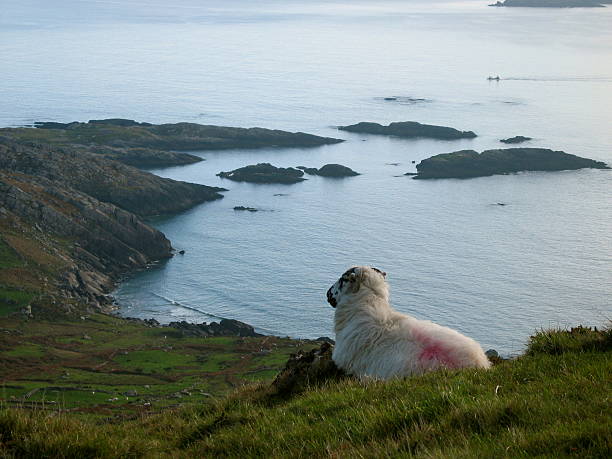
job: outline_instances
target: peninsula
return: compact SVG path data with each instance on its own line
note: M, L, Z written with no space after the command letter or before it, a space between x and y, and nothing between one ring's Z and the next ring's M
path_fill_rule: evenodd
M345 126L339 126L339 130L358 133L395 136L405 138L428 138L442 140L471 139L478 136L472 131L460 131L456 129L448 127L424 124L407 120L406 122L397 122L391 123L387 126L371 122L361 122L353 125Z
M469 178L513 173L523 171L550 171L573 170L585 168L610 169L606 164L602 162L580 157L560 151L541 148L510 148L489 150L479 153L473 150L463 150L450 153L436 155L422 161L416 166L418 173L415 175L410 173L405 175L414 175L414 179L453 178Z
M200 157L190 154L176 152L178 151L219 150L240 148L301 147L312 147L343 142L343 140L313 135L300 132L291 132L261 128L242 128L182 123L156 125L124 119L108 119L68 123L46 122L35 123L33 128L0 128L0 135L19 142L28 141L57 146L70 146L138 167L161 167L186 164L201 161Z

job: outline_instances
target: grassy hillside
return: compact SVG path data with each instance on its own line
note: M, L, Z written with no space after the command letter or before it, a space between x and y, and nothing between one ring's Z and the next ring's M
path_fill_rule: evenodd
M239 389L226 398L210 403L195 403L153 415L140 413L132 419L113 422L75 416L69 411L46 407L32 411L5 407L0 413L0 451L9 456L105 457L132 456L161 457L412 457L562 457L609 457L612 450L610 403L612 366L612 335L610 331L598 332L579 327L570 331L538 333L532 340L525 355L515 360L502 362L488 371L438 371L424 376L386 382L362 382L346 380L314 388L288 399L278 398L266 382ZM140 366L142 374L164 372L159 369L172 364L176 368L190 365L189 360L168 364L166 360L147 359L142 353L134 356L140 362L127 363L128 354L113 365ZM30 347L31 359L42 350Z
M271 337L256 338L224 337L195 338L182 336L181 331L173 328L148 327L140 323L100 314L90 314L74 320L66 318L61 321L27 320L15 315L3 318L0 328L0 397L4 407L28 408L40 413L68 413L72 416L102 420L138 417L142 414L157 413L169 407L193 404L208 404L245 383L268 379L274 376L297 346L314 347L309 342Z

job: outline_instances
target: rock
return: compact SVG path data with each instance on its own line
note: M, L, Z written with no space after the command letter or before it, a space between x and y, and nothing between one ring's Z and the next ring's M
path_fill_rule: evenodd
M298 166L297 168L302 170L310 175L316 175L325 177L338 178L354 176L360 175L360 174L345 166L338 164L326 164L319 169L313 168L309 168L302 166Z
M327 342L323 342L319 348L306 352L300 351L296 354L292 354L286 364L284 369L279 373L271 385L275 390L277 395L284 397L290 396L301 392L310 386L318 385L328 381L336 381L346 377L345 373L339 368L335 364L332 359L333 346Z
M332 345L335 345L335 340L332 339L332 338L325 336L323 336L318 338L314 341L317 341L326 342Z
M522 143L527 141L532 140L532 138L523 136L516 136L509 138L505 139L501 139L500 142L508 144L515 144Z
M184 255L185 254L185 250L179 250L179 252L177 252L181 255Z
M569 154L562 151L556 151L540 148L511 148L505 149L486 150L480 154L472 150L463 150L451 153L436 155L422 161L416 166L418 173L414 178L419 179L442 178L468 178L512 173L523 171L550 171L573 170L584 168L611 169L605 163Z
M606 3L605 1L591 0L505 0L504 2L498 1L494 4L490 4L489 6L498 7L523 7L546 8L582 8L603 7L602 3Z
M303 166L298 166L295 168L302 170L307 174L312 175L318 175L319 170L316 168L311 168Z
M347 177L360 175L360 174L345 166L338 164L326 164L319 169L318 174L319 176L340 178L341 177Z
M367 122L361 122L354 125L346 126L340 126L338 129L351 132L384 135L389 135L406 138L430 138L442 140L450 140L476 137L475 133L471 131L459 131L453 128L440 126L423 124L416 122L406 121L408 122L399 122L391 123L387 127L377 123Z
M385 97L384 100L387 101L397 101L397 97Z
M232 209L235 211L242 211L257 212L258 210L257 208L241 206L236 206Z
M253 327L245 323L231 319L222 319L219 323L213 322L209 324L204 323L198 324L191 323L184 321L176 322L172 322L167 326L181 331L182 336L209 337L207 336L228 336L253 337L264 336L254 331Z
M82 337L83 340L90 340L92 339L89 335L85 334Z
M485 354L489 360L493 365L496 365L502 363L505 359L500 356L497 351L493 349L490 349L485 352Z
M219 172L217 176L235 181L267 184L271 183L288 184L298 183L305 180L302 176L304 175L303 171L292 168L279 168L267 163L258 163L260 164L246 166L229 172Z
M138 396L138 392L135 390L130 390L123 393L123 395L127 397L134 397Z

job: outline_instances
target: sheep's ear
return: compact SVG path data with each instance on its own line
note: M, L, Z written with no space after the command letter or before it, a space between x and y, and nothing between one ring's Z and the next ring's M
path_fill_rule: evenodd
M355 268L355 270L349 275L349 279L352 287L351 290L354 294L355 293L359 290L363 276L363 271L359 268Z

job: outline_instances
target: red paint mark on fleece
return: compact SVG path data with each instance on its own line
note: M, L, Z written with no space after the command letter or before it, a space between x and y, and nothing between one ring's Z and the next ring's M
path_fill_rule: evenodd
M437 361L441 363L450 368L454 368L458 366L458 362L451 356L449 350L445 348L439 343L435 343L424 347L419 356L419 362L422 363L433 361Z
M418 358L419 363L428 366L432 361L436 361L449 368L456 368L460 366L458 361L453 357L450 349L441 343L422 333L413 331L413 338L418 342L424 346Z

